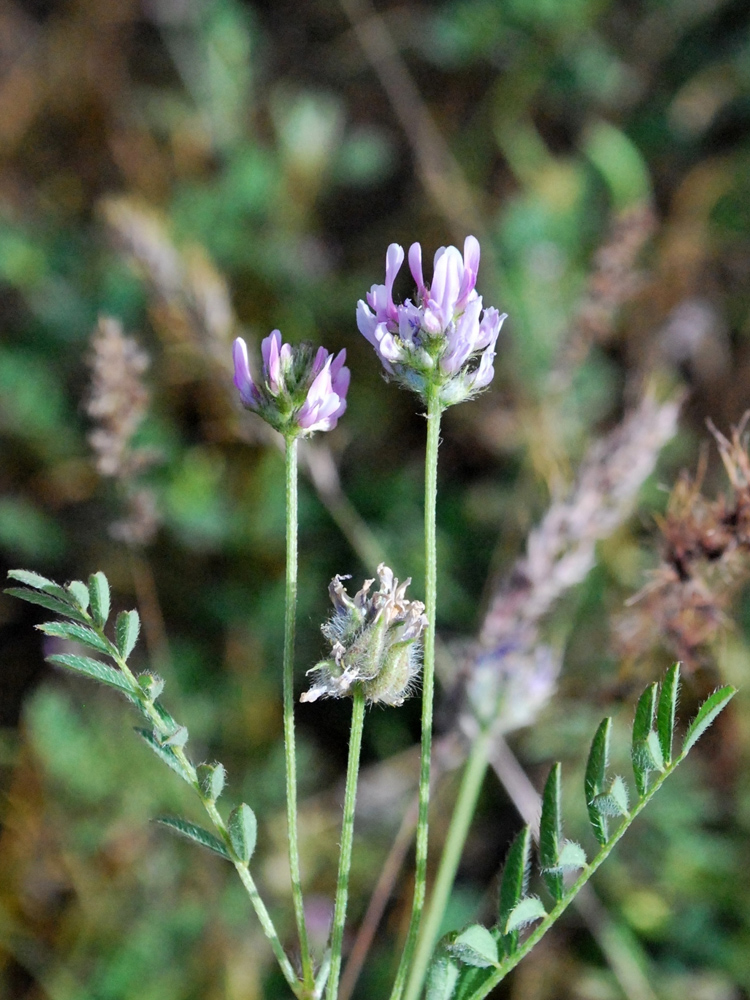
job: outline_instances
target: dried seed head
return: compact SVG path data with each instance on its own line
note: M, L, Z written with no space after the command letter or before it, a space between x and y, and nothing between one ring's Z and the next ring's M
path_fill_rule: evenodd
M362 685L368 702L399 706L411 692L420 668L421 636L428 623L422 602L406 600L405 593L411 578L400 584L386 564L380 564L377 570L380 586L378 591L370 595L374 580L366 580L361 590L351 599L342 582L349 577L334 576L328 589L335 610L331 619L322 626L322 632L331 645L331 655L317 664L308 672L315 678L312 687L300 697L302 702L312 702L321 697L345 697L351 695L353 686L358 683Z

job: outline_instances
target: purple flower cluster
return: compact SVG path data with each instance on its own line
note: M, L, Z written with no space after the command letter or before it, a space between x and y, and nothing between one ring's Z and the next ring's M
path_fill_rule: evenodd
M242 338L236 338L233 349L234 369L234 382L244 406L256 412L271 425L286 435L297 436L308 436L319 430L326 431L332 429L346 409L346 396L350 379L350 370L344 366L346 351L342 350L335 357L321 346L315 353L307 343L295 348L283 343L279 330L275 330L261 343L262 373L259 383L254 382L249 367L247 345Z
M421 245L415 242L409 249L409 266L416 285L416 303L408 299L400 306L393 302L393 284L404 260L404 249L394 242L387 249L385 284L372 286L366 301L360 300L357 307L357 322L359 330L373 346L387 373L425 398L431 387L437 388L441 404L448 406L466 400L488 385L494 374L495 345L505 316L492 307L483 310L482 298L475 291L481 248L475 237L467 236L463 255L455 246L443 247L435 253L432 282L428 287L423 277Z

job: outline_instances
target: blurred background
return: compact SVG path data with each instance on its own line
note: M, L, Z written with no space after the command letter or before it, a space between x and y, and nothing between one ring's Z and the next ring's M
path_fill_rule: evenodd
M739 447L722 463L705 418L729 437L750 404L750 10L743 0L456 0L425 2L193 0L0 0L0 563L68 580L105 569L119 608L139 606L145 633L135 662L166 677L166 704L190 728L192 756L226 763L230 797L250 802L261 820L256 874L285 940L291 942L283 799L280 674L283 621L283 465L277 441L235 403L229 364L231 339L241 332L254 348L269 331L347 351L352 377L347 416L304 456L297 676L320 658L330 576L350 572L358 582L383 556L423 594L422 497L424 420L410 395L384 382L372 351L354 326L355 301L383 277L386 244L421 241L426 255L473 232L483 245L478 291L508 314L490 392L446 414L441 451L439 525L441 675L435 860L463 758L457 729L476 660L465 653L502 597L530 530L572 489L581 462L642 398L683 401L677 434L646 435L639 501L597 534L595 556L565 583L533 625L537 669L505 699L510 765L540 790L552 759L564 761L569 835L586 839L581 768L600 716L614 712L622 769L634 698L677 655L686 662L685 713L719 682L748 683L750 608L742 517L748 482ZM287 996L249 903L229 866L149 822L163 812L201 819L187 791L132 734L133 714L113 696L46 667L37 609L0 596L0 996L9 1000L244 1000ZM504 984L498 998L735 1000L750 996L750 719L742 692L598 874L587 911L571 912ZM414 791L419 703L368 713L351 899L349 948ZM299 706L302 856L313 934L324 942L333 892L350 706L339 702ZM445 927L492 917L497 874L519 819L519 786L488 775ZM405 868L382 899L382 920L353 997L386 996L411 901L407 835ZM595 491L595 509L618 485L618 476ZM413 293L405 273L396 292ZM684 467L703 479L678 480Z

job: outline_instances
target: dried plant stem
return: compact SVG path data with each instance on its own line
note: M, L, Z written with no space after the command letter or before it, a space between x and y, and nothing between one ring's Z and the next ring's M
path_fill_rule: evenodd
M298 482L297 439L291 436L286 440L285 459L286 487L286 563L285 618L283 664L283 720L286 774L286 796L290 870L294 913L299 939L304 985L311 993L314 988L314 978L305 918L300 871L297 819L297 789L294 711L294 660L297 590L297 556L298 514L297 491Z
M427 399L427 440L425 466L425 612L429 623L425 633L422 702L420 775L419 782L419 810L416 841L416 862L414 895L411 918L405 945L390 1000L401 1000L417 943L426 893L428 845L428 826L434 686L436 606L437 599L436 532L437 470L440 428L442 409L437 390L433 387Z
M437 939L463 850L488 766L492 740L492 728L486 728L480 732L472 744L463 775L444 846L436 879L425 918L422 924L405 994L404 1000L418 1000Z
M365 696L361 685L356 685L354 691L348 763L347 770L338 873L331 941L331 962L326 994L327 1000L336 1000L341 966L343 936L347 909L349 876L351 863L354 819L365 706Z

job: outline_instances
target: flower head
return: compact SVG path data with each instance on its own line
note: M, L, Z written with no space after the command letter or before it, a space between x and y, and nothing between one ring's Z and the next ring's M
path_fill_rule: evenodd
M331 619L322 626L322 632L331 645L331 655L308 671L316 678L311 688L300 697L302 702L312 702L321 697L344 697L350 695L355 684L362 684L367 701L396 706L401 705L411 691L420 668L421 636L428 623L422 602L406 600L405 593L411 581L407 579L401 586L387 565L378 566L379 590L373 594L369 593L374 580L366 580L361 590L351 599L342 582L349 577L334 576L328 589L335 610Z
M428 286L423 275L421 245L414 242L408 253L409 266L416 285L416 302L407 299L401 306L394 303L392 292L395 279L404 259L404 250L397 244L390 244L386 256L386 280L384 285L373 285L366 297L367 301L359 300L357 308L358 329L374 347L387 373L424 397L430 385L438 388L442 405L448 406L470 398L488 385L494 374L495 345L505 316L492 307L483 310L482 298L475 291L481 248L475 237L467 236L463 254L454 246L442 247L435 253L432 282Z
M282 342L280 331L275 330L261 343L262 363L262 377L259 383L254 382L250 370L246 342L238 337L233 346L234 380L244 406L256 412L275 428L285 434L308 436L316 431L333 429L346 408L346 396L350 379L349 369L344 366L346 351L342 350L335 357L321 346L315 353L310 345L303 344L296 348Z

